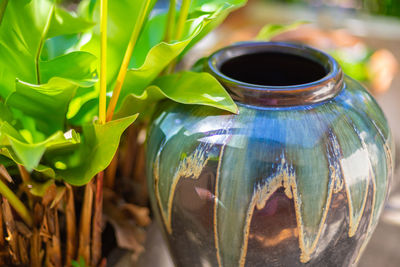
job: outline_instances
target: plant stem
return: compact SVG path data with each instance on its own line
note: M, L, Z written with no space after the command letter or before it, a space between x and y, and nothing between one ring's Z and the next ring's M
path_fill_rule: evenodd
M9 245L10 251L9 253L11 257L12 262L15 266L20 264L18 248L17 239L18 241L18 232L16 228L16 224L14 218L9 202L5 196L3 196L2 207L4 215L4 220L6 228L7 234L8 235L6 240L7 240Z
M119 149L118 149L115 154L110 164L107 168L105 172L105 186L111 189L115 188L114 187L117 169L118 167L118 163Z
M180 13L178 19L177 26L174 38L175 40L179 40L182 36L184 29L185 23L187 19L189 11L190 3L192 1L188 0L182 0L182 3Z
M107 111L107 121L112 120L115 108L118 101L122 86L124 82L131 58L133 51L138 39L140 33L143 27L145 21L149 12L148 12L150 8L151 0L147 0L142 7L141 11L140 11L138 19L134 27L123 59L117 78L116 82L110 102Z
M4 15L8 2L8 0L0 0L1 1L0 6L0 25L1 25L3 17L4 17Z
M1 206L2 208L2 198L0 198L0 247L4 247L5 243L3 225L3 212ZM0 256L0 264L2 264L2 256Z
M99 107L99 120L102 125L106 122L106 105L107 83L107 27L108 5L108 0L101 0L101 10L100 33L101 42L100 47L100 84Z
M170 3L167 18L166 32L165 33L164 41L168 43L172 41L173 37L174 30L175 26L175 22L176 6L176 0L170 0Z
M93 202L93 181L90 181L85 187L84 197L82 206L81 215L80 227L79 234L79 238L78 259L79 261L79 257L82 257L86 263L90 263L90 247L91 241L90 236L91 222Z
M126 140L124 146L124 152L121 158L122 164L121 171L123 179L124 178L131 177L131 176L133 165L132 163L135 162L136 148L137 132L137 128L134 124L133 126L128 127L127 131Z
M76 247L77 243L76 236L76 218L74 198L74 194L73 189L70 185L66 184L67 189L66 193L65 208L67 240L66 243L66 266L71 266L72 260L74 260L76 253Z
M0 194L4 196L25 222L28 226L32 226L33 222L31 215L28 210L19 198L9 189L7 185L3 183L4 182L0 180Z
M18 168L23 182L25 183L29 183L30 181L30 176L26 169L22 165L18 164Z
M29 262L29 259L28 254L29 256L28 249L28 240L24 237L22 235L18 235L17 241L18 245L18 250L20 254L20 256L21 264L24 266L28 266Z
M182 3L179 15L175 34L174 36L174 40L180 40L182 37L184 31L185 25L188 15L191 1L189 0L182 0ZM173 72L177 61L174 59L167 68L167 69L166 73L169 74Z
M37 227L34 227L31 239L30 246L30 262L31 260L30 266L33 267L38 267L42 266L42 258L40 254L41 248L41 240L39 228L38 230Z
M97 181L95 201L92 230L92 259L91 266L97 266L100 261L101 257L101 242L102 244L101 236L102 220L103 198L103 181L104 173L102 170L97 176Z

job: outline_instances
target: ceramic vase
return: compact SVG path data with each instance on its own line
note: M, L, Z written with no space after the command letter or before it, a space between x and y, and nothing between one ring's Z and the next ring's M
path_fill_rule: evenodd
M329 55L306 46L283 43L256 42L236 44L218 51L202 62L203 71L210 73L224 86L238 106L238 114L231 114L211 107L163 102L155 113L148 137L147 162L148 185L153 211L162 227L176 266L222 266L226 267L247 266L355 266L377 224L388 192L393 166L393 144L387 121L375 100L360 84L343 74L337 62ZM187 90L202 90L202 88L187 88Z

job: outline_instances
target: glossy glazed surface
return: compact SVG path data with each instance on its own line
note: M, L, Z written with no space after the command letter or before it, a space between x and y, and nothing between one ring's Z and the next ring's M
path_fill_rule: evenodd
M147 169L148 183L153 210L163 226L176 266L350 266L355 264L376 225L386 197L392 172L391 136L387 123L382 112L370 95L358 83L346 77L340 91L332 98L305 105L279 106L266 106L238 103L239 115L225 113L212 108L176 104L168 102L163 103L156 114L149 133Z

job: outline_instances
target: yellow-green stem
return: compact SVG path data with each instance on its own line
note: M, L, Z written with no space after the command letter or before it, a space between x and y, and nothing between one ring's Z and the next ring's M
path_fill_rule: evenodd
M173 37L174 30L175 26L175 22L176 6L176 0L170 0L170 3L168 12L166 30L164 40L164 41L168 43L172 41Z
M184 31L185 23L187 19L189 11L191 1L189 0L182 0L182 3L178 20L176 27L176 31L174 36L174 40L180 40L182 37ZM176 59L174 59L167 68L167 74L169 74L173 72L175 68L176 63Z
M182 36L184 29L185 23L187 19L189 11L189 9L191 1L189 0L182 0L182 3L179 16L178 19L177 26L174 38L175 40L179 40Z
M107 26L108 4L108 0L101 0L101 9L100 32L101 43L100 52L100 84L99 107L99 122L103 125L106 121L106 105L107 83L107 78L106 74L107 70Z
M31 215L28 210L19 198L9 189L7 185L0 180L0 194L4 196L8 201L11 205L25 222L28 226L32 226L33 222Z
M140 33L143 27L145 21L149 12L148 12L150 8L151 0L147 0L142 7L141 11L140 11L138 19L134 27L123 59L117 78L116 82L110 102L107 111L107 121L113 120L112 119L114 112L126 75L133 51L138 39Z

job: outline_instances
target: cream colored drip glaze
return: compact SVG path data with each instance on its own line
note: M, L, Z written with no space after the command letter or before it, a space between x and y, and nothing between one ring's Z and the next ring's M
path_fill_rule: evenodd
M198 179L207 163L209 159L206 155L206 148L199 145L192 154L185 158L181 161L177 170L174 175L168 198L167 209L167 213L165 213L162 203L160 195L159 186L159 166L161 150L157 153L154 168L154 174L156 199L157 199L161 214L168 233L171 234L172 232L172 220L171 216L172 212L172 206L176 188L180 178Z
M337 177L333 171L328 187L328 195L322 218L319 225L317 234L314 240L310 241L306 240L304 233L304 226L301 214L301 200L298 193L295 173L289 169L289 167L283 155L276 175L268 179L268 182L256 189L250 204L246 217L246 221L244 229L244 236L245 236L241 251L239 266L243 267L245 264L245 260L247 252L248 240L251 222L255 208L260 209L264 208L267 202L274 192L283 186L286 196L290 199L294 199L296 218L299 237L299 246L301 250L300 261L304 263L309 262L311 255L315 250L318 242L324 225L332 198L333 186Z

